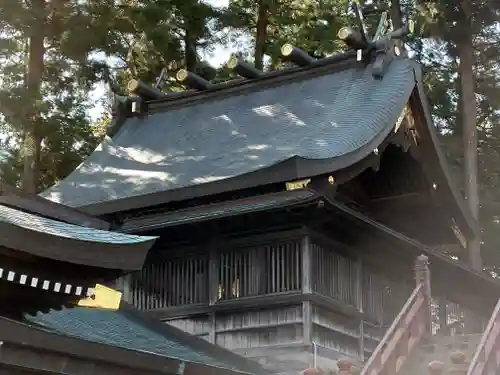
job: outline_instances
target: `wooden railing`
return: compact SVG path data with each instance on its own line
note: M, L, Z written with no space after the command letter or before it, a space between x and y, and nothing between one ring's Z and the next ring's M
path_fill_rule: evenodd
M466 375L494 375L499 367L500 363L500 299L496 305L476 351L471 362Z
M361 372L361 375L397 375L411 352L430 328L430 279L428 267L427 257L422 255L417 259L416 268L416 273L417 285L414 290L374 351Z

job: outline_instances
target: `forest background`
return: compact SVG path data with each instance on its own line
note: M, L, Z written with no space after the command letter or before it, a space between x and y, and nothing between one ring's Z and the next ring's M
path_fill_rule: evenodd
M138 78L153 86L164 68L173 64L193 70L206 68L207 62L216 60L223 63L225 59L217 50L239 52L259 69L272 70L283 68L279 47L289 42L316 56L326 56L346 48L335 36L342 26L354 24L347 0L214 0L0 0L0 180L32 192L40 191L68 175L96 146L103 137L110 118L113 93L126 94L128 80ZM479 217L482 229L481 252L484 269L494 275L500 272L500 72L498 62L500 55L500 2L492 0L401 0L398 4L403 22L412 19L417 23L416 34L407 44L411 57L423 65L425 84L437 128L456 181L464 193L467 187L464 158L464 130L471 124L477 128L478 156ZM232 79L232 72L221 63L213 72L214 82ZM183 89L168 75L160 82L163 91L178 91ZM103 95L95 101L96 86Z

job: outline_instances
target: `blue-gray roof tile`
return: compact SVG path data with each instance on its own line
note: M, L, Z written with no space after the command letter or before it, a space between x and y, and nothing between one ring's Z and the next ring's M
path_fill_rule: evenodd
M42 194L46 198L72 206L82 206L152 193L166 191L234 177L274 165L295 156L307 159L328 159L346 156L390 132L406 103L415 84L415 66L410 60L393 60L382 80L373 78L371 69L360 65L338 72L301 80L293 80L277 86L254 91L244 91L222 99L209 99L151 114L144 118L129 118L115 137L106 139L82 165L65 179Z
M287 207L309 201L318 196L312 190L296 190L256 196L195 207L177 211L145 215L125 219L120 231L127 233L134 233L161 228L170 227L226 217L245 214L258 211L269 210L281 207Z
M216 358L207 352L192 347L174 337L170 337L166 334L159 332L149 325L147 321L141 318L140 314L122 310L114 311L80 307L76 307L47 313L39 313L35 316L26 316L25 319L28 324L32 324L39 328L63 335L70 336L97 343L119 347L131 350L145 352L176 359L240 371L245 371L221 358ZM176 328L166 327L171 330ZM243 357L241 361L247 361ZM188 335L182 332L180 334Z
M13 225L22 228L55 236L84 241L112 244L133 244L150 241L156 237L129 235L120 233L85 227L54 220L40 216L31 214L2 205L0 205L0 222Z

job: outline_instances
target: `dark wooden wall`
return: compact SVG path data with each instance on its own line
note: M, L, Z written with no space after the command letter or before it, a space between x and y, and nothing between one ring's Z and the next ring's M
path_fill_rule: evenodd
M372 351L383 333L410 293L413 286L395 281L364 264L362 260L339 243L307 230L300 230L232 240L220 243L174 250L151 259L142 271L122 281L121 287L127 300L140 309L147 310L167 323L241 354L258 359L262 363L292 371L300 371L316 358L317 364L324 360L326 365L339 356L348 356L361 360Z

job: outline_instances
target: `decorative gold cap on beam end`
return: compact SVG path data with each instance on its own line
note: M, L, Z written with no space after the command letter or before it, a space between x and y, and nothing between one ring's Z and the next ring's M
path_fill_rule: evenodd
M79 301L77 305L82 307L97 308L105 309L110 310L119 310L122 294L122 293L113 289L100 284L96 284L93 295L89 297L83 299Z
M281 54L286 57L291 55L293 52L295 47L292 45L288 43L285 43L281 48Z
M189 74L188 70L185 69L181 69L177 71L176 75L176 79L181 82L187 79Z
M237 67L239 62L239 59L237 55L233 54L232 53L227 63L227 67L230 69L233 69Z
M346 40L349 36L353 34L353 32L351 28L349 27L342 27L338 32L337 37L342 40Z

